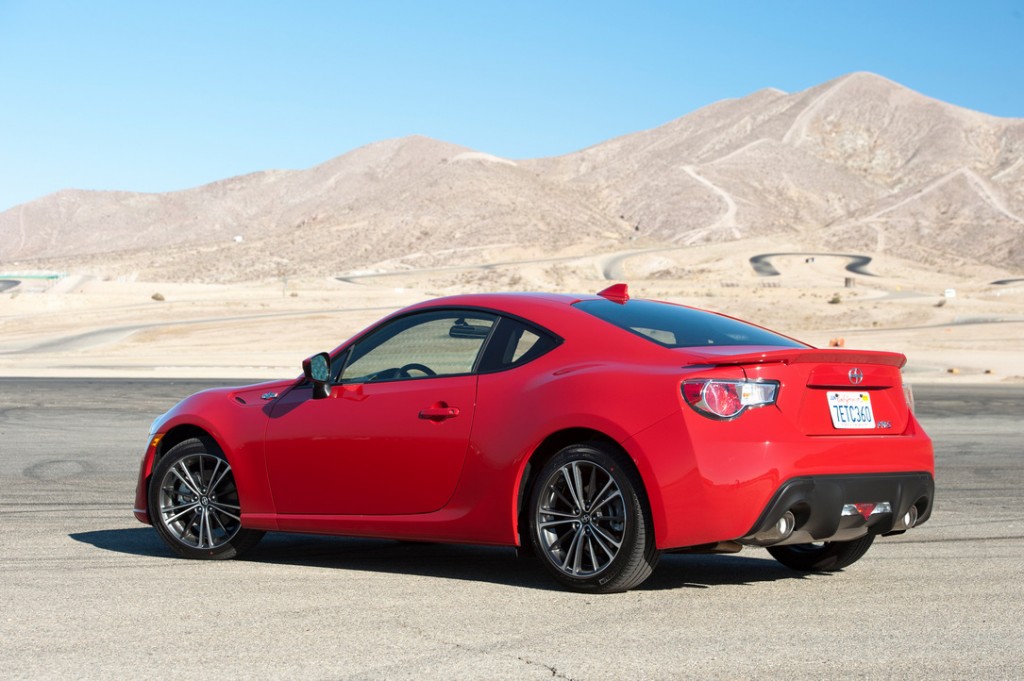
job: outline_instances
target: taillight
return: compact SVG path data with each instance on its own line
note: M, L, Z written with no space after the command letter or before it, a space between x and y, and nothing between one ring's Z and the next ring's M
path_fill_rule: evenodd
M912 413L914 413L915 405L913 393L912 386L904 382L903 386L903 390L908 409Z
M772 381L759 381L704 379L691 379L683 382L682 389L685 401L693 408L704 416L717 419L734 419L746 410L773 404L777 398L779 383Z

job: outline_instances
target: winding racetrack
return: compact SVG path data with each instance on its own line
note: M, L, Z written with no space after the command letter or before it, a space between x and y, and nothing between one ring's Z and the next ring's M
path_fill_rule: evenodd
M757 274L761 276L779 276L780 272L771 264L771 259L775 257L797 256L804 257L837 257L844 258L850 261L845 268L848 272L873 277L878 276L868 272L865 268L873 259L868 256L852 254L828 253L787 252L789 253L772 253L756 255L748 259Z
M596 257L604 279L611 281L621 281L627 278L624 269L624 263L631 258L657 253L661 254L686 250L690 247L674 247L670 248L653 248L623 251L599 256L566 256L551 258L510 261L482 264L472 264L430 268L344 274L335 278L340 281L356 284L380 278L397 277L459 271L487 271L512 266L521 266L554 263L582 262ZM779 276L780 273L771 262L771 258L790 256L823 257L834 257L843 258L849 261L845 268L849 272L865 276L873 277L878 276L865 269L872 260L870 256L853 254L825 253L780 252L756 255L748 259L756 273L762 276Z

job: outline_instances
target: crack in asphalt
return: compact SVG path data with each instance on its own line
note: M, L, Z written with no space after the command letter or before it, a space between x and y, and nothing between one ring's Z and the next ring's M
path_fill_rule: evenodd
M525 657L519 656L517 659L527 665L532 666L537 666L550 671L553 678L565 679L569 681L575 681L574 677L570 677L559 671L556 667L532 660Z
M482 648L444 639L420 628L404 623L398 623L401 627L409 631L418 637L429 642L449 647L459 651L473 653L484 656L498 655L512 660L512 655L507 652L487 647ZM514 659L528 666L541 668L549 672L553 678L564 679L568 681L578 681L578 680L560 671L554 666L525 657L517 654Z

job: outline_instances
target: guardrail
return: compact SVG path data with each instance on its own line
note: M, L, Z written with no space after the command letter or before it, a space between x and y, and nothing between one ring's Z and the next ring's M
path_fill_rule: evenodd
M0 273L0 279L31 279L54 280L64 278L69 275L66 273Z

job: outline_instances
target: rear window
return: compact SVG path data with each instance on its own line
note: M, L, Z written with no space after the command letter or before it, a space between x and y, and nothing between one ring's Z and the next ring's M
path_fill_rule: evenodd
M643 300L630 300L622 304L603 299L582 301L575 304L578 309L664 347L676 348L716 346L752 346L809 347L793 340L758 327L713 313L680 306Z

